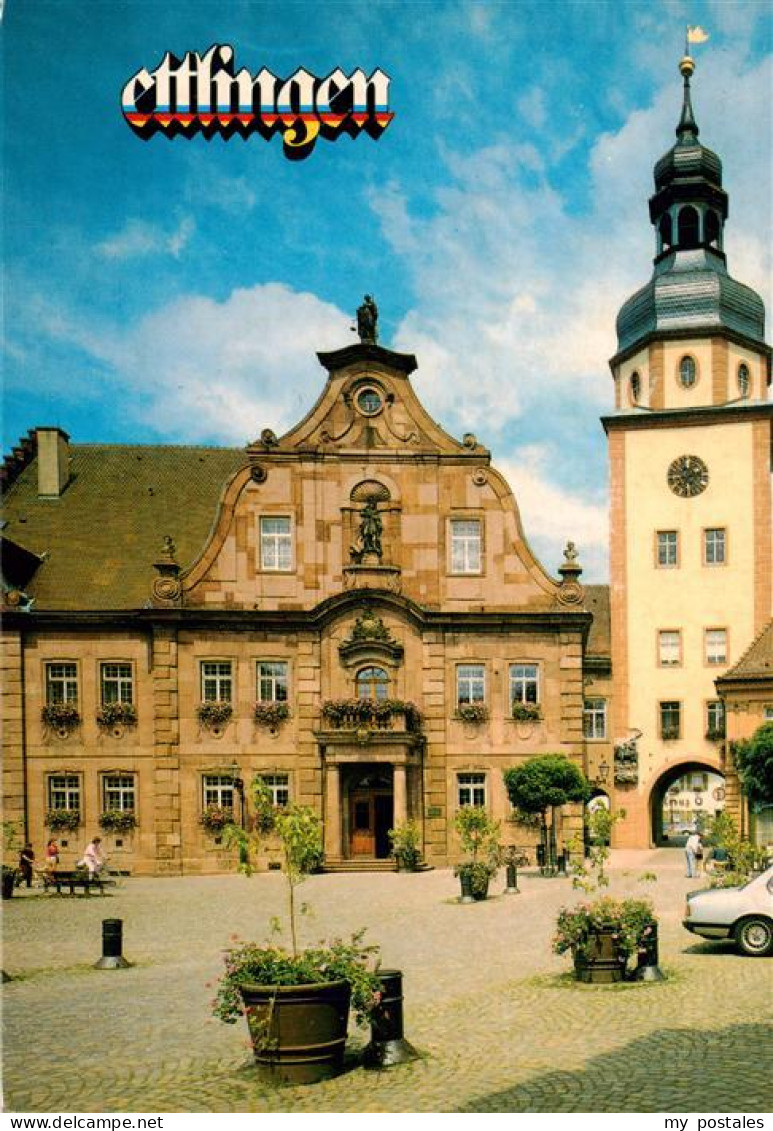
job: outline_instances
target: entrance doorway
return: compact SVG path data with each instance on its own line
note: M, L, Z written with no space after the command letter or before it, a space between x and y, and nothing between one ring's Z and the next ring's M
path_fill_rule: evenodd
M695 829L702 831L708 825L715 814L723 810L725 805L725 779L715 768L699 762L690 762L673 767L660 778L653 788L650 799L652 840L656 847L683 847L689 834Z
M348 855L352 858L388 859L391 847L388 832L393 826L393 778L391 765L354 768L349 774L347 793Z

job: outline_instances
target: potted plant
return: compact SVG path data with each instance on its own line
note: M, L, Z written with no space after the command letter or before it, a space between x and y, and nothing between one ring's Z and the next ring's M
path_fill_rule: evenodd
M395 858L398 871L409 872L416 871L421 855L420 849L421 839L421 833L417 822L413 820L408 820L400 823L388 831L388 836L391 843L391 855Z
M62 809L52 809L47 812L45 820L46 826L52 831L58 832L65 831L73 831L77 830L81 823L81 816L80 811L76 810Z
M9 899L13 897L17 874L16 864L11 864L6 861L17 858L20 850L21 842L19 835L20 829L19 823L11 820L3 820L3 827L2 896L3 899Z
M289 718L290 712L288 704L284 702L259 702L255 703L253 713L255 724L274 730L283 722Z
M327 700L322 703L322 717L334 727L344 729L354 729L365 726L371 726L377 729L388 729L391 725L393 716L403 714L407 731L417 731L421 724L421 713L413 702L395 699L347 698L349 699Z
M487 899L489 882L497 872L500 862L500 851L498 839L500 826L482 807L466 805L458 810L453 821L461 842L462 848L468 859L455 867L454 873L460 880L463 902L480 901Z
M645 950L648 943L657 933L657 924L652 903L649 899L628 898L620 900L604 896L595 900L559 910L553 950L560 955L570 950L574 959L575 979L596 985L620 982L625 978L629 959ZM573 886L589 892L596 892L610 885L606 867L610 854L611 833L615 823L626 815L623 809L613 814L604 806L600 806L588 816L587 833L589 847L587 860L582 856L583 840L579 834L572 843L572 860ZM646 874L642 878L654 878Z
M542 714L540 705L536 703L525 702L520 700L514 700L512 703L512 718L517 721L538 721L542 719Z
M520 765L504 771L504 779L509 798L519 818L538 817L541 841L538 847L538 860L545 871L553 875L556 865L556 839L557 811L567 803L586 801L590 793L590 784L580 769L563 754L552 753L528 759ZM547 822L547 810L552 809L552 819L549 827Z
M77 706L72 703L55 703L45 705L40 712L43 722L49 729L54 730L61 734L68 734L80 725L81 719Z
M318 864L322 851L322 825L316 814L308 806L290 805L274 813L274 831L281 842L288 903L289 947L271 943L244 942L225 951L225 967L213 1006L214 1015L226 1023L235 1023L239 1016L246 1015L256 1063L277 1082L306 1083L333 1076L342 1070L350 1005L358 1021L364 1021L378 1005L380 985L375 966L376 947L363 945L363 931L353 935L350 941L337 940L307 948L299 948L296 888ZM223 833L227 844L238 850L240 871L251 874L253 855L260 846L260 833L247 831L232 823ZM258 777L253 785L260 801L262 783Z
M205 807L199 818L199 822L210 835L217 836L221 835L226 827L233 822L234 816L232 809L212 804Z
M199 723L204 729L218 730L227 725L233 715L233 707L231 703L226 701L207 701L199 704L196 712Z
M488 707L482 703L459 703L457 706L457 716L464 722L475 724L482 724L488 721L489 717Z
M108 810L101 813L99 819L99 823L101 828L106 831L116 833L127 833L132 831L136 828L137 822L136 815L133 810Z
M134 727L137 722L137 711L134 704L121 702L103 703L97 711L97 722L100 727L107 729L122 726Z

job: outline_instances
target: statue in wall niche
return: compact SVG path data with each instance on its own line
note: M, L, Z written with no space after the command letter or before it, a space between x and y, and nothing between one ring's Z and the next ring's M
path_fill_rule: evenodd
M382 555L382 536L383 524L374 499L370 498L366 502L361 512L360 524L357 541L350 549L351 560L357 564L361 563L369 554L381 559Z
M365 294L363 303L357 310L357 330L360 340L364 344L376 344L378 339L377 327L378 317L378 310L372 295Z

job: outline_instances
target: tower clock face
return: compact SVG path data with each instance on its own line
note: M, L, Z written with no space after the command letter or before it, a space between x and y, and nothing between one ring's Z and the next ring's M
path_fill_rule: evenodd
M708 467L699 457L691 455L683 455L674 460L669 466L667 477L669 487L676 494L682 497L693 497L698 495L706 489L709 479Z

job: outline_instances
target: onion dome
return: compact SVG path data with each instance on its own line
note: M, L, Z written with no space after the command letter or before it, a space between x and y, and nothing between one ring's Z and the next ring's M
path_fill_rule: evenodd
M654 165L655 194L649 200L650 219L655 229L657 242L652 279L624 303L617 318L618 352L626 351L646 337L657 332L697 332L723 329L764 344L764 305L756 292L728 276L723 246L724 225L728 215L728 197L722 186L722 162L716 154L698 141L699 131L691 101L690 80L696 65L687 54L679 63L684 82L683 103L674 146Z

